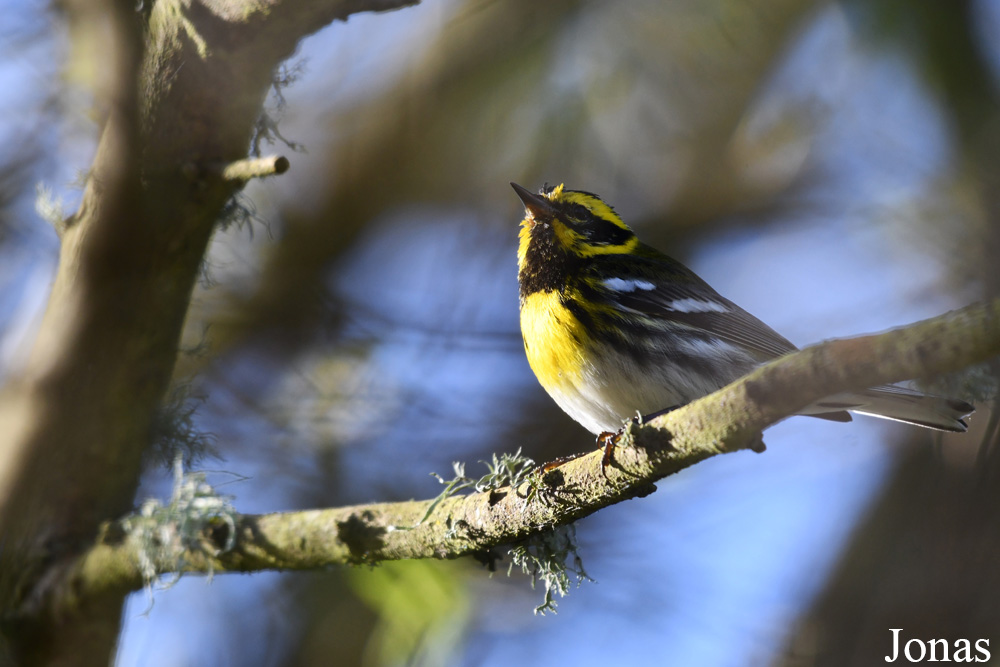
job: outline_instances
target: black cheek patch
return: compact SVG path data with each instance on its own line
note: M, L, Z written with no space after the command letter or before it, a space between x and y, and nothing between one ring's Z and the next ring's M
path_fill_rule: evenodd
M589 243L593 245L608 246L616 246L623 245L629 241L633 236L633 232L608 222L600 221L595 224L588 225L581 230Z

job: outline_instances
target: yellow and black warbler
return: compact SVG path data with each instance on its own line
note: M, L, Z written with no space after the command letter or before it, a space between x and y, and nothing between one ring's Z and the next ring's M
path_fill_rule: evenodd
M526 210L520 229L518 256L521 330L529 363L542 386L564 411L594 434L617 432L626 419L683 405L727 385L763 363L797 349L788 340L720 294L683 265L640 241L609 205L592 193L565 189L563 185L543 188L538 194L512 183ZM932 396L889 384L858 392L836 394L804 408L800 413L838 421L851 421L848 411L901 421L933 429L961 432L968 428L962 420L974 407L962 401Z

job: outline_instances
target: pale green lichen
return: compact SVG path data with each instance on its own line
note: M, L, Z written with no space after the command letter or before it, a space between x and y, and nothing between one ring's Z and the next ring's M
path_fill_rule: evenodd
M479 461L487 466L488 473L477 479L469 478L465 472L465 464L461 462L453 462L454 477L448 481L436 473L430 473L446 488L433 499L426 512L417 525L424 523L432 514L441 502L464 491L482 492L499 490L504 487L518 488L525 483L535 478L536 465L533 459L523 456L520 447L513 455L505 453L498 457L494 452L491 462Z
M582 560L578 554L574 524L569 524L545 532L534 534L522 542L510 548L511 563L508 569L508 577L516 567L531 577L533 589L540 580L546 588L543 603L534 609L534 613L543 615L547 612L556 612L555 594L565 598L571 585L571 579L575 575L577 587L585 580L593 581L583 568Z
M202 551L216 556L232 549L236 539L238 513L232 505L230 496L220 494L207 482L205 473L184 473L183 457L179 455L174 460L174 484L170 500L166 504L156 499L147 499L137 512L121 519L120 524L135 546L135 552L145 588L152 603L152 585L158 575L163 571L177 572L176 578L166 584L175 584L184 570L186 553ZM219 548L210 548L205 536L205 530L220 523L226 526L225 539Z
M545 592L543 603L534 609L536 614L556 611L555 594L563 597L567 594L574 575L578 586L584 580L592 580L586 573L577 550L574 525L570 524L534 534L509 548L510 562L508 577L516 567L531 577L533 589L540 580L544 584ZM514 454L493 455L491 462L482 462L487 466L488 472L478 479L467 477L464 463L453 462L454 476L450 481L432 473L445 488L432 502L417 526L427 520L442 501L464 491L487 492L509 488L516 489L527 486L527 498L545 490L544 476L531 458L523 456L519 448ZM455 537L459 532L458 527L452 527L446 536Z

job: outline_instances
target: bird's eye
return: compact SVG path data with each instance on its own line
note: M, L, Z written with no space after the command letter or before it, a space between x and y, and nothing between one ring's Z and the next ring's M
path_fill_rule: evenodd
M585 206L578 204L573 204L568 208L568 212L571 218L578 222L582 222L588 219L590 212Z

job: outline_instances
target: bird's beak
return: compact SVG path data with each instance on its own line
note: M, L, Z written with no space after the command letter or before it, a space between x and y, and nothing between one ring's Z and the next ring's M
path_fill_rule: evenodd
M523 204L527 213L535 220L554 218L555 211L549 199L541 195L536 194L521 186L512 182L510 184L513 188Z

